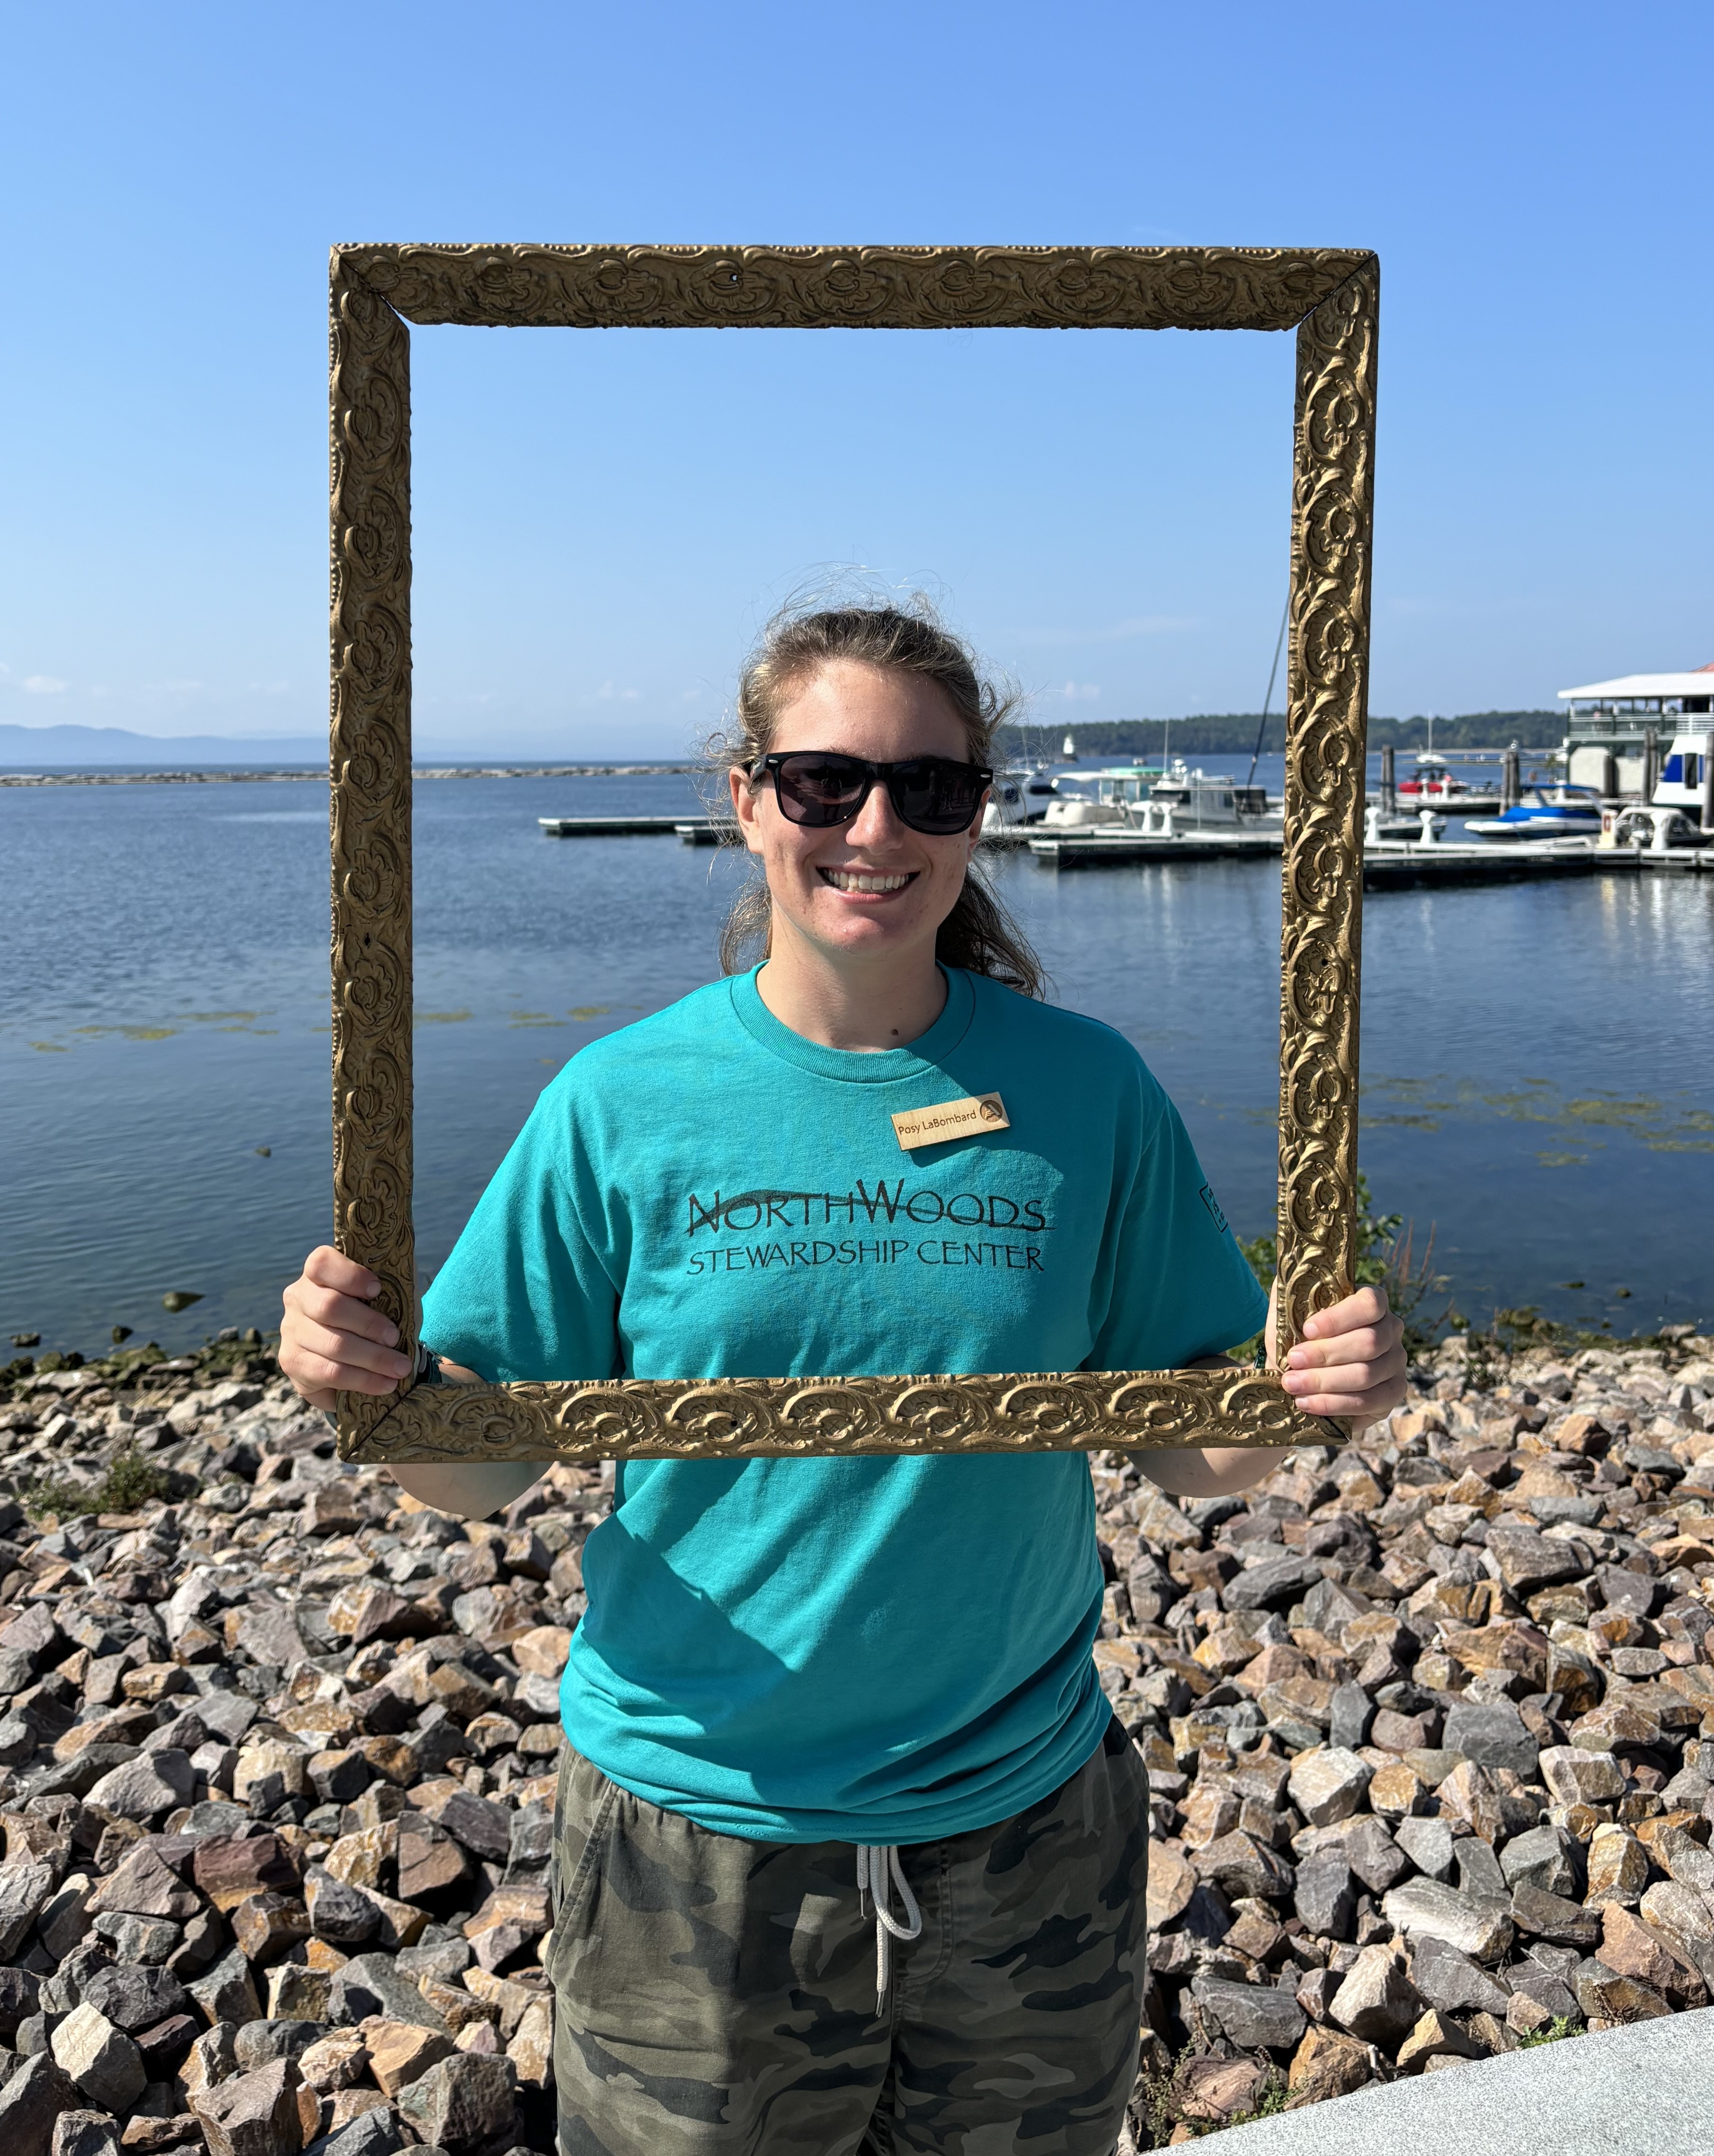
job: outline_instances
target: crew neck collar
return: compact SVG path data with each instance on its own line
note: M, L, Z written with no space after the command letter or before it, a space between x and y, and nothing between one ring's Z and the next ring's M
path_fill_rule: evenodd
M938 1067L964 1039L974 1016L976 997L972 977L963 968L940 967L947 989L942 1014L925 1033L901 1049L871 1052L842 1050L811 1041L787 1027L765 1006L757 983L760 965L746 974L732 977L729 983L734 1013L752 1039L772 1055L816 1075L846 1084L889 1084L915 1079Z

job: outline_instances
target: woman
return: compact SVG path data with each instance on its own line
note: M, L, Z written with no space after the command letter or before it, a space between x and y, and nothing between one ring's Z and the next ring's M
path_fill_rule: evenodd
M1090 1658L1103 1594L1085 1455L627 1463L582 1560L589 1604L567 1668L553 1945L561 2143L566 2156L830 2156L905 2151L1108 2156L1134 2080L1144 1964L1147 1778L1112 1717ZM1035 960L971 869L1001 706L959 643L925 614L875 606L805 613L776 623L743 675L729 784L740 831L766 876L722 948L761 928L766 960L590 1046L547 1088L424 1300L423 1335L453 1378L505 1380L1173 1367L1209 1359L1258 1331L1265 1306L1172 1106L1130 1046L1105 1026L1042 1004ZM391 1390L408 1371L362 1269L322 1249L286 1294L281 1363L308 1399ZM1310 1413L1372 1420L1404 1397L1400 1326L1371 1289L1313 1319L1282 1380ZM479 1516L519 1495L537 1471L505 1466L394 1471L428 1502ZM1231 1450L1137 1455L1163 1489L1199 1497L1245 1487L1281 1455ZM892 1118L989 1095L1001 1116L941 1140Z

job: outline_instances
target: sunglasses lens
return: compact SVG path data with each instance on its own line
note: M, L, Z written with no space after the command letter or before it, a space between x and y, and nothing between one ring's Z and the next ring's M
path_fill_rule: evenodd
M849 820L857 812L868 783L865 771L855 760L839 757L808 753L786 759L776 767L777 798L783 813L792 820L805 825L834 825Z
M949 835L967 829L973 819L986 781L974 767L937 758L925 758L901 763L894 767L890 791L901 820L925 834Z

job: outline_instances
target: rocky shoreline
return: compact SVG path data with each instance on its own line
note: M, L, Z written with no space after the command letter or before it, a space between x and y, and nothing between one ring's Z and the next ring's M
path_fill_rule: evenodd
M82 785L200 784L327 781L328 773L322 768L199 768L115 771L96 768L45 772L0 773L0 788ZM699 776L704 772L701 764L580 764L418 767L413 769L413 779Z
M603 1471L558 1466L500 1520L464 1524L417 1505L376 1471L345 1469L254 1332L172 1359L150 1348L95 1363L22 1355L0 1372L0 2133L9 2156L110 2156L121 2148L229 2156L382 2156L417 2143L468 2156L552 2150L552 1999L544 1973L560 1667L583 1604L579 1552L608 1504ZM1573 1353L1450 1341L1415 1369L1409 1403L1357 1448L1302 1451L1244 1498L1186 1505L1161 1496L1121 1454L1094 1460L1107 1596L1096 1659L1105 1690L1148 1764L1153 1802L1147 2020L1126 2149L1187 2143L1236 2119L1576 2032L1707 2004L1714 1983L1714 1338L1686 1337Z

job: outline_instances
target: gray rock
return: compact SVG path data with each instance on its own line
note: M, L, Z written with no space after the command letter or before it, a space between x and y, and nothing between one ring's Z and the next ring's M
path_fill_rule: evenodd
M1323 1578L1320 1563L1291 1555L1261 1564L1238 1574L1224 1589L1221 1599L1229 1611L1284 1609L1299 1599Z
M553 1822L552 1807L539 1803L521 1807L511 1815L507 1861L509 1871L542 1869L551 1862L552 1852Z
M1458 1876L1457 1883L1461 1892L1476 1897L1505 1901L1510 1891L1500 1862L1491 1844L1475 1835L1456 1840L1453 1848Z
M1398 1845L1420 1873L1443 1883L1450 1882L1455 1866L1455 1841L1448 1822L1439 1819L1414 1818L1401 1820L1393 1831Z
M257 1702L246 1693L235 1690L216 1690L201 1696L196 1704L196 1715L210 1734L233 1746L238 1744L258 1717Z
M1576 1543L1552 1538L1522 1527L1491 1525L1485 1545L1506 1587L1521 1598L1546 1586L1582 1576L1593 1565L1588 1552Z
M55 2123L59 2117L80 2107L80 2092L67 2074L44 2052L28 2057L0 2089L0 2146L8 2156L50 2156Z
M182 1984L163 1968L131 1966L121 1963L97 1971L83 1984L82 1999L126 2033L136 2035L190 2009L192 2001Z
M1338 1845L1352 1871L1370 1893L1383 1894L1411 1870L1410 1861L1382 1821L1370 1813L1357 1815L1337 1827Z
M1274 1900L1291 1892L1294 1868L1273 1851L1242 1831L1234 1830L1193 1852L1193 1861L1198 1875L1233 1898L1247 1897Z
M38 1732L33 1723L22 1714L13 1713L0 1718L0 1765L11 1767L25 1764L33 1758L39 1742Z
M1604 1606L1644 1620L1651 1614L1660 1591L1653 1576L1624 1568L1604 1564L1595 1568L1593 1577L1601 1591Z
M1393 2049L1408 2035L1424 2010L1422 1998L1391 1946L1374 1945L1364 1949L1345 1975L1327 2010L1331 2019L1357 2040Z
M395 2112L388 2105L363 2113L341 2130L310 2143L304 2156L393 2156L404 2144Z
M0 1630L0 1654L24 1656L34 1668L55 1659L53 1650L63 1645L64 1636L57 1620L44 1602L33 1604Z
M1550 2015L1578 2022L1584 2017L1574 1994L1563 1979L1534 1962L1527 1961L1516 1965L1506 1973L1513 1991L1524 1994L1542 2007Z
M1289 1783L1291 1800L1306 1820L1314 1826L1330 1825L1353 1815L1363 1799L1373 1770L1359 1754L1329 1746L1316 1746L1301 1753L1291 1764Z
M117 2156L120 2147L120 2123L104 2111L74 2110L63 2113L55 2123L51 2156Z
M18 1953L33 1923L55 1890L55 1872L47 1864L25 1859L0 1865L0 1960L10 1962Z
M428 2142L454 2152L465 2150L510 2129L516 2108L516 2071L511 2059L459 2054L438 2063L402 2092L398 2107L403 2118Z
M1297 1866L1294 1899L1296 1912L1312 1934L1342 1941L1352 1938L1357 1893L1349 1866L1336 1850L1327 1849L1317 1851Z
M1537 1742L1527 1731L1516 1707L1507 1702L1472 1703L1460 1701L1447 1714L1443 1735L1443 1748L1459 1751L1483 1767L1509 1768L1527 1779L1534 1776L1539 1750Z
M249 1966L243 1954L235 1947L187 1989L208 2023L227 2022L241 2025L262 2018L262 2010Z
M290 1606L268 1595L249 1598L239 1635L239 1649L257 1663L286 1673L307 1658L309 1653Z
M97 1936L109 1943L116 1958L123 1963L164 1964L181 1943L181 1927L167 1920L124 1915L104 1914L95 1917L92 1928Z
M1371 1606L1365 1597L1352 1594L1336 1581L1324 1577L1312 1584L1302 1598L1306 1624L1331 1636L1337 1636L1346 1623L1366 1613ZM1317 1553L1304 1552L1305 1561L1311 1560Z
M1579 1904L1527 1882L1516 1887L1511 1897L1511 1915L1517 1929L1523 1933L1565 1945L1593 1948L1602 1938L1602 1922L1599 1910L1587 1909Z
M21 2021L38 2011L39 1982L34 1972L23 1967L0 1967L0 2036L10 2041L14 2035Z
M148 2080L136 2043L96 2009L85 2002L74 2010L52 2032L51 2048L54 2062L91 2102L110 2112L124 2113L141 2093Z
M511 1833L509 1817L503 1807L464 1791L456 1791L436 1809L436 1822L474 1855L504 1863L510 1855Z
M90 1893L87 1902L92 1913L112 1912L182 1922L198 1912L202 1905L201 1897L164 1859L154 1838L138 1843L110 1876Z
M264 2019L243 2025L235 2030L233 2040L234 2061L239 2072L250 2072L279 2060L298 2061L310 2046L328 2033L326 2025L316 2021Z
M92 1743L69 1760L31 1773L24 1786L30 1799L68 1794L85 1798L108 1773L139 1756L138 1746L115 1743Z
M190 2096L190 2107L202 2126L209 2156L296 2156L302 2145L297 2092L300 2080L294 2062L280 2059L251 2073L238 2075Z
M311 1866L305 1876L305 1899L314 1936L330 1943L348 1948L374 1939L381 1922L377 1906L361 1892L326 1871L324 1867Z
M1504 2020L1509 1994L1470 1957L1432 1934L1422 1934L1412 1943L1410 1972L1414 1983L1428 2005L1442 2012L1488 2012Z
M1573 1898L1578 1894L1581 1876L1577 1843L1563 1829L1545 1825L1512 1837L1501 1852L1501 1864L1506 1884L1513 1888L1527 1884L1562 1897Z
M1286 2050L1295 2046L1303 2035L1307 2019L1293 1994L1267 1987L1211 1977L1198 1977L1191 1989L1206 2019L1216 2024L1226 2038L1241 2050Z
M425 1976L443 1982L454 1982L472 1965L475 1956L468 1941L460 1936L423 1942L414 1947L398 1951L393 1958L400 1974L418 1984Z
M249 1823L249 1810L222 1799L205 1799L191 1807L184 1831L200 1839L225 1839L237 1836Z
M45 2010L21 2020L13 2039L13 2049L17 2058L26 2059L38 2056L49 2056L50 2019ZM54 2009L54 2016L56 2020L60 2010Z
M1511 1944L1514 1927L1506 1903L1475 1897L1429 1880L1419 1878L1385 1895L1382 1910L1394 1931L1413 1939L1426 1934L1440 1939L1481 1962L1496 1961Z
M444 2033L447 2026L444 2017L429 2004L415 1984L399 1974L391 1956L378 1953L354 1957L335 1973L331 1989L330 2016L335 2025L356 2025L369 2015L377 2015Z
M100 1778L87 1791L87 1801L121 1817L143 1822L152 1820L188 1803L195 1784L188 1754L177 1748L165 1748L141 1754Z
M1340 1685L1335 1691L1331 1707L1328 1740L1331 1746L1353 1751L1366 1743L1376 1710L1375 1704L1363 1687L1353 1681Z

